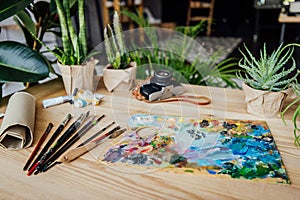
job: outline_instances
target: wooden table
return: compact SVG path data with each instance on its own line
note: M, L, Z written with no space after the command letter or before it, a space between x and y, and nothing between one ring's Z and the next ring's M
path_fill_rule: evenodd
M227 178L223 178L207 175L180 174L156 171L140 173L129 172L126 168L117 171L113 166L96 163L96 159L99 154L99 148L68 164L62 164L53 168L45 173L28 177L22 169L26 161L44 130L46 126L50 121L54 123L56 127L69 111L74 113L71 105L65 104L43 109L41 103L43 99L65 95L61 80L55 80L45 84L32 86L27 91L36 97L36 120L33 146L27 149L13 151L1 149L0 154L0 199L111 199L232 199L300 199L300 149L295 147L293 143L294 137L292 133L291 110L288 114L287 126L284 126L280 118L260 118L247 113L245 104L243 91L237 90L196 86L187 86L187 93L210 96L213 104L196 107L192 104L179 102L156 104L149 104L135 100L129 92L108 93L101 84L96 92L107 95L98 107L89 106L96 115L104 114L108 117L103 120L102 124L115 120L119 125L125 126L129 115L140 113L146 113L166 115L180 115L190 117L203 117L212 115L219 118L244 119L261 119L267 121L282 156L292 183L291 185L265 183L248 180ZM0 112L4 112L8 100L6 97L0 104Z
M286 23L300 23L300 16L289 16L285 13L282 13L282 11L279 15L278 20L279 23L282 23L281 28L280 40L280 44L284 41L284 37L285 33Z

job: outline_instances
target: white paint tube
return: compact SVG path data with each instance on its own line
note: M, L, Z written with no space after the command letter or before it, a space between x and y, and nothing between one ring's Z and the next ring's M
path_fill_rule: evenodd
M42 103L44 108L45 108L56 105L61 104L66 102L70 102L72 100L72 96L70 95L66 96L62 96L48 99L45 100L44 99Z

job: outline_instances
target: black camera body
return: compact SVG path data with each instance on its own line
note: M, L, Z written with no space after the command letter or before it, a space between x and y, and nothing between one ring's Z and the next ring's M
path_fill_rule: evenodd
M150 79L150 83L142 85L140 89L140 94L145 97L146 100L150 101L161 100L169 98L175 95L179 95L183 93L184 93L184 87L174 79L172 75L169 71L165 70L157 70L159 71L155 71L154 76Z

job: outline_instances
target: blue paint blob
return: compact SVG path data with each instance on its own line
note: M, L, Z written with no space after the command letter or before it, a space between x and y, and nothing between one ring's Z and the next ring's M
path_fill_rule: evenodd
M207 169L208 173L211 174L216 174L218 172L211 170Z

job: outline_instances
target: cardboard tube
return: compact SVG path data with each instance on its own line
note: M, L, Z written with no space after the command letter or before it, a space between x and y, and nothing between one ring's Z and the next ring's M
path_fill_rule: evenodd
M13 95L10 98L6 109L5 116L2 123L0 131L0 146L4 148L15 149L15 150L29 147L32 143L33 139L33 134L35 118L35 99L31 94L24 92L18 92Z

